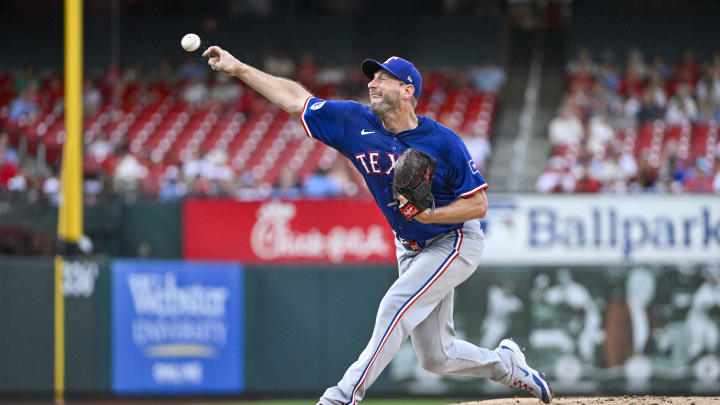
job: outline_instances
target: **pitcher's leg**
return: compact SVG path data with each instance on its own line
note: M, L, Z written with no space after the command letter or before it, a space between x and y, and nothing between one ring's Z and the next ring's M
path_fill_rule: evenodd
M455 264L460 248L463 243L462 231L458 230L455 234L436 241L432 246L425 249L414 259L410 269L403 273L390 288L381 302L371 340L356 362L349 368L338 385L327 389L320 401L324 404L354 404L363 398L366 390L375 380L395 355L409 335L411 330L426 318L443 298L457 285L466 279L472 272L468 272L467 266Z
M421 364L424 369L435 373L447 375L458 375L488 378L500 381L508 372L506 365L495 351L479 347L473 344L462 340L456 339L453 322L453 294L452 290L436 307L425 320L418 325L411 333L412 342Z

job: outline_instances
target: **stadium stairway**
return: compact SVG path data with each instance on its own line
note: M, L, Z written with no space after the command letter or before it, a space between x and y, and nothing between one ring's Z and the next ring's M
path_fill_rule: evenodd
M522 189L517 191L535 191L534 185L540 173L542 173L547 163L551 150L548 133L549 123L557 114L557 110L561 101L566 82L565 71L566 60L565 43L565 35L563 31L557 30L545 30L542 46L544 52L542 71L542 80L540 86L536 113L532 133L526 148L530 153L526 154L525 166L521 181Z
M507 84L503 92L502 108L498 109L497 128L492 158L488 167L488 180L495 191L532 191L538 174L542 172L550 151L547 133L548 124L555 114L565 84L564 71L565 60L564 35L560 30L537 30L529 31L517 29L510 34L510 40ZM542 62L537 102L533 111L529 135L520 143L518 139L521 135L521 115L526 107L526 90L529 84L531 61L538 56ZM521 165L516 164L518 159L522 159Z
M487 171L488 181L494 191L508 191L511 172L511 164L513 157L513 144L519 130L519 117L523 108L524 92L527 84L529 73L529 65L528 61L532 52L533 40L533 34L527 31L513 30L509 36L508 61L505 68L507 75L500 108L498 110L496 135L493 141L493 154L489 162Z

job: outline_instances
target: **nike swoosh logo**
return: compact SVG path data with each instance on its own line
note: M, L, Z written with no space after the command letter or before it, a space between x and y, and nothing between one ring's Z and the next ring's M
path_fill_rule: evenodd
M524 375L527 376L529 375L529 372L520 367L517 367L526 374Z
M365 131L363 128L361 131L361 135L365 135L373 133L375 133L375 131Z

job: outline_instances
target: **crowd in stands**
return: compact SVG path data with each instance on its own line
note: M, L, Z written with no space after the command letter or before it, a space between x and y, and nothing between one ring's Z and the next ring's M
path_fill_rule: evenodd
M614 54L608 50L594 56L585 48L567 66L567 89L557 115L549 124L549 138L552 145L552 152L546 168L536 181L536 189L540 192L628 192L649 191L674 193L683 192L720 192L720 138L717 133L720 116L720 53L716 53L708 60L698 61L692 50L686 50L675 64L670 64L657 55L649 59L639 49L630 49L624 63L618 62Z
M367 193L361 177L347 160L334 151L307 137L298 120L272 106L261 96L238 80L211 71L202 59L189 57L176 68L166 61L151 70L139 65L124 69L113 66L102 72L87 72L83 88L84 120L84 193L88 203L119 196L129 200L146 197L172 200L187 197L217 196L244 199L356 196ZM0 73L0 199L18 199L58 204L60 155L64 138L64 90L60 72L40 72L29 66L21 71ZM484 63L474 69L423 71L424 85L417 112L437 119L463 136L479 168L483 168L490 151L489 137L497 95L505 77L499 68ZM358 69L338 66L331 61L319 67L310 53L294 59L280 51L266 55L260 67L269 73L298 80L316 96L328 99L352 99L367 104L367 80Z

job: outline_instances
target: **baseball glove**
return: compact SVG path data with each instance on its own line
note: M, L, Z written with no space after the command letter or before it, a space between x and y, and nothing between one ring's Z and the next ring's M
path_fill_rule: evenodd
M434 198L431 192L431 188L436 168L436 160L428 154L424 152L413 148L408 148L400 157L395 164L394 177L392 184L393 196L397 202L398 195L403 195L408 201L401 205L394 203L399 205L399 209L405 218L409 221L416 215L430 208L434 211L435 205Z

